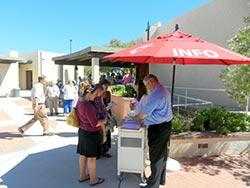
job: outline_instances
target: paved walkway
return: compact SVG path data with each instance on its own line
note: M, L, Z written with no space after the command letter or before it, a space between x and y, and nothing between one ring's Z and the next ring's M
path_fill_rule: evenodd
M0 188L40 188L49 187L47 188L89 187L88 183L78 183L78 157L75 152L77 140L77 129L66 125L63 117L49 117L51 126L50 129L56 133L54 136L41 136L42 128L38 122L27 132L25 137L21 137L16 128L29 120L32 116L31 104L28 100L21 98L0 98ZM250 186L250 162L247 156L223 156L217 157L178 159L182 165L182 170L177 172L167 172L167 185L161 187L172 188L245 188ZM116 140L117 134L114 132L112 142L111 159L106 159L102 158L97 161L97 174L102 177L105 177L106 182L96 187L107 188L116 188L120 186L116 174L116 158L117 160ZM137 188L140 181L138 174L125 174L124 179L120 185L121 188ZM146 175L150 174L150 168L146 167Z

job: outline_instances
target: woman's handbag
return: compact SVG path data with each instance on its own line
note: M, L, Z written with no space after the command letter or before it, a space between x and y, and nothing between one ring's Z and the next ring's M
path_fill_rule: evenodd
M70 112L68 117L66 119L67 124L74 127L79 128L79 120L78 116L76 112L76 110L74 107L71 112Z

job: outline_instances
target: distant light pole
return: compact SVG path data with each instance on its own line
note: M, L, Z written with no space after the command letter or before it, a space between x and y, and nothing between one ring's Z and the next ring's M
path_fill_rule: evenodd
M72 39L69 40L70 44L70 55L72 52Z
M44 60L42 56L42 51L40 51L40 76L44 75L43 74L43 60Z

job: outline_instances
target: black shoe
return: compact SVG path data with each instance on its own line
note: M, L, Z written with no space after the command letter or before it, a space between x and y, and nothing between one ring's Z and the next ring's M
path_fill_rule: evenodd
M93 186L103 183L105 180L106 179L98 177L96 182L95 183L91 183L88 185Z
M21 135L25 134L24 133L24 132L21 127L18 127L18 130Z
M165 180L164 182L160 182L160 185L165 185L166 184Z
M55 134L51 132L47 132L49 133L43 133L43 136L53 136Z

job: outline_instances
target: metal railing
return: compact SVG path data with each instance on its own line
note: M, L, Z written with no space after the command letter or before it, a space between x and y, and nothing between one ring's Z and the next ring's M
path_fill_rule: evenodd
M190 97L183 95L178 94L174 94L174 101L173 107L178 109L177 110L179 113L180 107L184 107L185 109L189 106L193 106L191 107L197 106L195 107L199 106L203 106L208 105L212 107L213 105L214 104L210 101L208 101L196 98ZM181 98L183 98L185 102L183 103L181 102ZM177 102L175 99L176 97L177 98ZM176 102L175 104L175 100Z
M188 90L205 91L214 91L225 92L225 89L216 89L204 88L200 88L182 87L175 87L175 89L184 90L185 94L186 95L178 94L174 94L174 102L173 107L178 109L176 110L179 112L180 107L184 107L185 109L190 106L204 106L208 105L209 106L213 106L213 102L211 101L204 100L199 98L196 98L188 96ZM170 92L171 87L167 86L164 87L167 88Z

